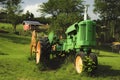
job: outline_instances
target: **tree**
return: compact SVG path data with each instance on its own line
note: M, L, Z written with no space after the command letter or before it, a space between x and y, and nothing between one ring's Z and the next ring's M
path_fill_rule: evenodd
M52 22L51 20L52 24L52 29L53 27L56 31L56 27L58 30L58 27L62 28L64 30L69 26L75 22L79 20L82 20L82 16L81 18L83 11L83 6L84 8L83 4L83 0L48 0L48 1L47 3L43 3L43 5L40 5L40 9L38 10L42 11L43 14L48 14L52 16Z
M8 0L0 0L0 22L7 22L7 18L6 20L7 17L7 13L4 8L5 4L5 2Z
M28 10L25 15L26 17L26 19L30 19L30 12Z
M0 22L7 22L7 21L6 17L7 13L3 11L0 11Z
M22 15L25 21L26 20L34 20L34 14L29 12L28 10L26 13Z
M120 6L120 1L118 0L95 0L94 3L95 1L95 6L94 4L95 8L94 11L100 14L100 18L103 18L101 19L106 18L106 20L113 20L117 19L120 14L119 10Z
M95 8L95 10L94 8L95 13L99 13L100 15L100 17L102 21L103 23L104 21L103 25L107 27L107 29L108 29L110 30L106 31L106 40L110 39L111 37L115 37L115 35L118 30L118 24L120 13L120 9L119 11L120 7L120 0L94 0L95 4L94 3Z
M15 32L16 32L16 25L18 24L20 19L19 18L22 11L21 6L20 7L21 0L8 0L6 1L5 2L5 8L7 13L7 17L8 21L12 24Z
M4 5L4 2L7 0L0 0L0 5Z
M32 12L30 15L30 19L34 19L34 14Z

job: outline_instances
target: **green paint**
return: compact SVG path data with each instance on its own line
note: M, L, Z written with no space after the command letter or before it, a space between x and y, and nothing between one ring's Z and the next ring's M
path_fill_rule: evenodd
M66 37L67 36L65 40L61 42L60 41L62 40L58 39L57 40L56 42L56 39L52 39L56 36L55 35L52 31L51 33L50 31L49 38L50 43L57 42L55 43L53 44L62 44L58 46L56 46L57 51L64 51L69 52L69 50L75 50L77 51L81 49L82 47L85 52L88 51L91 46L95 46L96 45L96 41L95 28L96 30L95 26L95 22L91 20L84 20L86 21L77 22L72 25L69 27L68 28L65 33L66 33Z

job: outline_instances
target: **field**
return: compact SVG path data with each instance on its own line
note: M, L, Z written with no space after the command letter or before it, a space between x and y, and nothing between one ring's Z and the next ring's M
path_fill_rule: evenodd
M85 74L77 74L74 67L74 60L73 62L69 62L61 65L57 68L56 69L52 69L41 71L39 67L35 64L35 60L34 59L32 60L29 59L30 55L30 46L29 48L30 42L30 37L28 36L16 35L12 33L0 33L0 80L120 80L120 54L109 52L104 50L100 50L100 54L98 56L99 65L97 70L95 74L93 76L89 76Z

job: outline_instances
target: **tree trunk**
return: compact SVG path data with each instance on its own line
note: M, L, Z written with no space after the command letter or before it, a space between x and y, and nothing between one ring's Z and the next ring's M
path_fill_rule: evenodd
M13 31L16 32L16 24L12 24L13 26Z

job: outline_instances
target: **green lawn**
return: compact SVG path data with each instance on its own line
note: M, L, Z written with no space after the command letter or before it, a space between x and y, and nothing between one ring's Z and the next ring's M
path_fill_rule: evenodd
M1 29L5 29L11 31L13 30L13 28L12 24L6 23L0 23L0 27ZM16 28L18 30L22 30L23 29L23 25L22 24L18 24Z
M0 33L0 80L120 80L120 54L110 52L100 51L100 53L98 57L99 65L95 75L91 77L84 74L77 74L75 70L74 65L73 63L68 63L64 64L58 68L56 69L48 70L44 71L40 71L40 70L36 64L35 65L35 60L29 60L29 56L30 48L29 50L30 41L30 37L17 35L9 33L10 34L4 34Z

